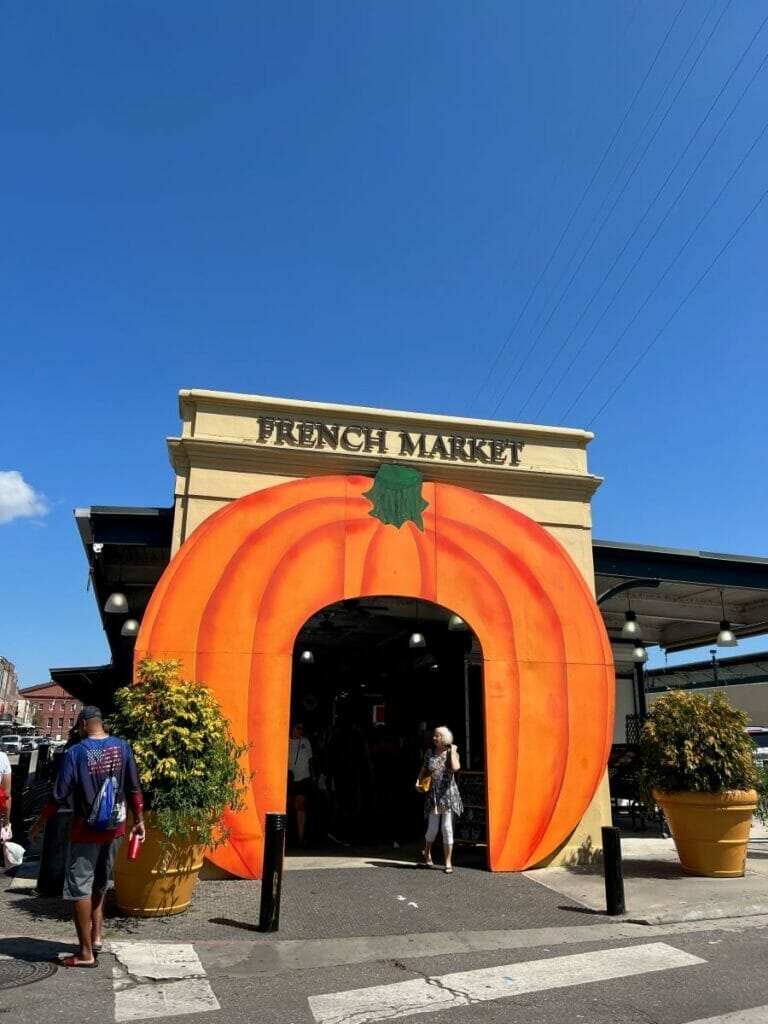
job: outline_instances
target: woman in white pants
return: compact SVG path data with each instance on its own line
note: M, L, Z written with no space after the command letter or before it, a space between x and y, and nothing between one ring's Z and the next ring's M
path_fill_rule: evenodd
M422 862L426 867L434 867L431 852L438 831L441 827L445 862L444 871L448 874L452 873L453 829L453 816L460 816L464 809L454 775L460 768L460 761L451 731L445 726L440 726L435 729L432 737L434 746L426 752L416 783L416 789L426 790L425 815L427 826Z

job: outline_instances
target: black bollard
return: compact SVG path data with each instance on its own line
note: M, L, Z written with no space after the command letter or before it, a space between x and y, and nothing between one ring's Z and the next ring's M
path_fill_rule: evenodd
M287 817L285 813L271 812L266 814L264 858L262 875L259 926L259 931L270 932L279 931L280 902Z
M619 829L614 827L602 827L602 834L607 915L614 916L622 914L626 912L622 868L620 834Z

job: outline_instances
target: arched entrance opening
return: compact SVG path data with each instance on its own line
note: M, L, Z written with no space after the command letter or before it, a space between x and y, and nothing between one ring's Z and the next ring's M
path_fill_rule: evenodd
M472 776L474 794L484 790L485 751L481 651L477 636L455 612L433 602L394 595L380 595L349 599L324 607L306 621L297 635L293 653L289 774L289 850L321 850L350 845L355 851L386 850L419 851L424 831L423 798L415 791L414 782L436 726L445 725L452 729L462 762L461 784ZM485 846L485 834L465 828L471 822L476 829L484 824L484 810L476 796L456 829L457 842ZM315 784L306 780L310 750Z
M185 675L212 687L237 739L250 743L246 765L252 780L242 809L228 815L229 842L210 857L218 866L238 876L259 878L263 867L264 813L285 808L293 653L296 639L305 622L319 611L338 602L386 594L432 602L454 611L473 627L482 645L489 867L493 870L522 870L542 862L567 840L591 803L604 775L612 736L615 686L610 646L601 617L586 580L555 537L525 515L485 495L446 483L424 482L417 471L385 464L375 476L315 476L279 484L232 501L205 520L176 553L152 595L137 638L136 656L180 658Z

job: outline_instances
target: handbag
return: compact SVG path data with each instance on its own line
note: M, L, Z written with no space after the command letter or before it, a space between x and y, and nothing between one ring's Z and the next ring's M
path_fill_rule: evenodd
M2 845L5 870L7 871L19 866L23 861L25 853L24 848L19 844L9 841L5 841Z
M432 779L431 775L426 775L421 781L421 787L425 793L429 792L431 787Z

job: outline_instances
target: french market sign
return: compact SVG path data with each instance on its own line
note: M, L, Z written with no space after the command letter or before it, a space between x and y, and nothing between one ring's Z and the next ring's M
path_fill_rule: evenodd
M342 424L311 420L298 420L288 417L257 416L258 430L257 443L266 446L376 454L411 459L435 459L443 462L512 467L519 465L524 442L516 439L449 434L430 434L352 424Z

